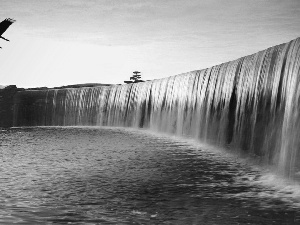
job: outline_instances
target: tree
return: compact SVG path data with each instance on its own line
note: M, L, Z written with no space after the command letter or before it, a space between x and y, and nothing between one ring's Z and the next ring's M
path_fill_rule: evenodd
M140 73L142 73L138 71L134 71L132 76L130 77L130 81L125 81L123 82L128 84L129 83L134 83L143 82L145 81L141 80L141 76Z

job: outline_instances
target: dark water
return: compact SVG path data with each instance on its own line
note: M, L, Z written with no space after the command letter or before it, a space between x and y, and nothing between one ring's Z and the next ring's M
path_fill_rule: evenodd
M145 132L118 128L107 128L103 129L76 127L63 128L55 127L18 128L0 131L1 176L0 189L0 224L168 224L300 224L300 190L298 185L284 182L267 173L216 151L207 150L206 147L168 137L158 137Z

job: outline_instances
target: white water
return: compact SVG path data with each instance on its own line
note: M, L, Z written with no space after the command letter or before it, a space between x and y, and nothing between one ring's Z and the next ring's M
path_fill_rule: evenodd
M184 136L188 136L207 143L232 149L242 154L246 154L260 159L261 163L274 166L278 172L289 178L293 178L300 170L297 166L300 159L298 152L300 147L300 128L299 105L300 90L299 86L300 76L300 37L288 43L282 44L239 59L199 71L195 71L163 79L141 83L103 87L34 91L27 91L19 93L16 98L15 107L15 126L34 125L59 125L63 126L78 125L142 127L155 131L159 131Z

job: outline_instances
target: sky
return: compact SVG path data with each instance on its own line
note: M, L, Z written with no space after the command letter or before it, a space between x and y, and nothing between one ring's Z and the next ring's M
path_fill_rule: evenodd
M2 35L11 41L0 40L0 85L14 84L20 87L52 87L66 85L86 83L108 83L117 84L129 79L133 71L141 71L142 79L147 80L157 79L196 70L203 69L242 57L259 51L275 45L287 42L300 36L300 0L123 0L0 0L0 22L6 18L12 18L17 21Z

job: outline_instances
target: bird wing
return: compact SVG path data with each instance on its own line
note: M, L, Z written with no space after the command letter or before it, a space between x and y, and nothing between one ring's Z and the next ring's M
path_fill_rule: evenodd
M15 20L8 18L4 20L0 23L0 36L6 31L11 24L15 22Z

